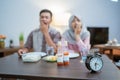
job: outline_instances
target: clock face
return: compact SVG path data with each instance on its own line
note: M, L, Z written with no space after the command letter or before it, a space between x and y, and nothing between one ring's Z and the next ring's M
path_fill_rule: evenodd
M102 59L98 57L95 57L91 59L90 62L90 66L93 71L97 71L101 70L102 66L103 68L103 63Z

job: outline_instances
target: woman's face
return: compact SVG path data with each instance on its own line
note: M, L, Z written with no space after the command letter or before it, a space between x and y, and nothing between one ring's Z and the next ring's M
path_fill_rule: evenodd
M71 24L74 31L76 28L80 30L82 29L82 24L80 20L76 17L75 16Z

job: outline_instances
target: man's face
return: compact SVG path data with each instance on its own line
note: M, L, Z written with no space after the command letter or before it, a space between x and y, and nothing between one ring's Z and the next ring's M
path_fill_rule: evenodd
M51 18L50 13L46 12L42 12L44 13L41 13L40 18L40 22L42 22L46 24L50 24L52 20L52 16Z

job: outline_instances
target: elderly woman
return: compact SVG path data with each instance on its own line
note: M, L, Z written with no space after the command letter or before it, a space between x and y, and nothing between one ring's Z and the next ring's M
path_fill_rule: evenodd
M62 36L64 40L65 39L68 43L68 47L69 49L74 51L75 52L81 53L82 56L86 55L85 56L87 55L90 48L90 34L88 30L84 27L82 26L82 22L81 21L77 16L73 15L72 15L69 20L69 29L64 32Z

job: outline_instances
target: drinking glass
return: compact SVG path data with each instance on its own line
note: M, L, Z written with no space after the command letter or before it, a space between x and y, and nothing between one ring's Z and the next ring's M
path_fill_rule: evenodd
M54 48L51 46L47 46L47 55L54 55Z
M87 56L89 53L90 52L86 49L83 49L81 52L81 58L80 62L83 63L86 61L87 57Z
M81 58L80 62L83 63L86 61L87 56L81 56Z

